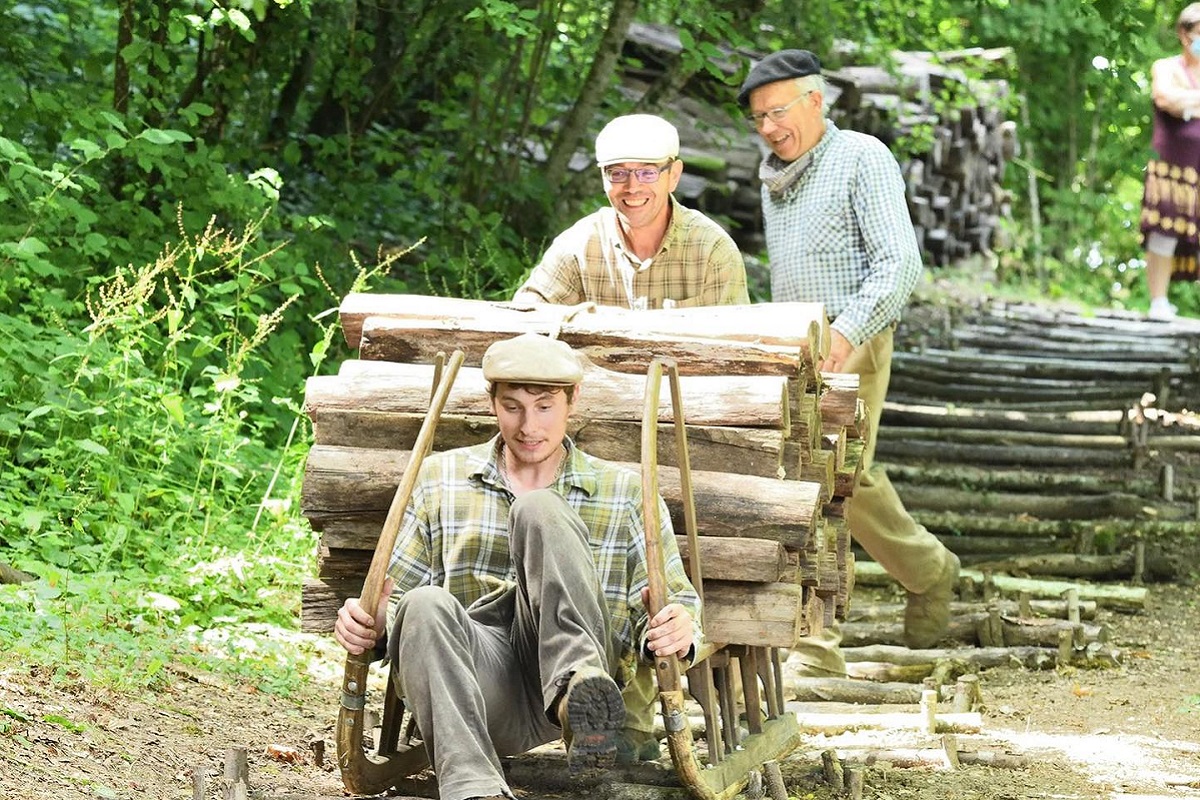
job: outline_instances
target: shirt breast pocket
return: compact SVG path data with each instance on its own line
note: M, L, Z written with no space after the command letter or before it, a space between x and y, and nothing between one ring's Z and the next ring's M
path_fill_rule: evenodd
M845 253L851 249L856 235L856 224L853 211L845 198L829 198L818 206L813 214L809 215L805 222L808 229L806 238L811 252L820 253Z

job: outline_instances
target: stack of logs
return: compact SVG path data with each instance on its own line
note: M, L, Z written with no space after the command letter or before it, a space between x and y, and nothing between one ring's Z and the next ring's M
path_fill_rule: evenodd
M874 135L890 146L899 159L905 180L909 209L926 264L942 265L992 250L1000 220L1011 218L1011 193L1001 187L1005 169L1017 152L1016 124L1003 116L1009 90L1005 80L972 78L967 69L986 74L1011 55L1009 49L975 49L942 53L892 52L890 64L854 64L854 53L838 57L848 65L826 71L828 116L841 127ZM734 93L729 86L715 82L705 73L686 85L682 97L660 112L679 127L685 172L676 194L684 203L729 222L729 230L743 251L752 255L764 252L758 170L763 151L757 133L729 118L726 108ZM624 89L633 98L640 97L670 69L682 47L677 32L669 27L634 24L625 43ZM751 58L737 53L722 66L731 79Z
M1187 410L1200 406L1200 324L1184 321L1167 325L1112 311L1089 316L1031 306L996 303L938 319L916 308L898 329L891 384L876 449L908 510L959 556L964 565L945 650L909 651L903 647L902 603L857 601L841 630L849 675L872 679L872 684L793 679L788 685L795 699L915 703L925 679L947 690L957 674L1005 664L1044 669L1067 663L1109 663L1119 655L1109 642L1104 612L1136 613L1145 609L1148 595L1144 582L1174 578L1189 567L1171 554L1178 544L1194 539L1200 516L1200 419ZM855 578L859 586L895 586L877 565L859 560Z
M981 64L1004 58L1010 51L977 49L952 53L894 53L895 65L846 66L826 74L830 84L839 89L830 116L842 127L875 135L889 145L900 159L910 213L926 264L944 266L977 253L990 253L1001 219L1011 217L1011 193L1001 187L1006 165L1016 154L1016 125L1003 116L1008 99L1008 84L999 80L974 80L953 64L969 60Z
M897 353L877 451L910 510L967 562L1082 579L1173 577L1179 565L1162 555L1163 544L1196 528L1200 425L1192 411L1200 404L1200 325L1151 323L1128 314L1106 313L1089 316L1028 306L991 305L919 331L902 324ZM1134 558L1138 541L1147 545L1142 559Z
M461 349L466 359L436 432L434 451L483 442L496 432L478 363L489 343L528 331L557 336L590 360L568 431L584 452L638 469L647 366L654 357L671 358L679 368L704 577L705 629L711 642L787 648L846 614L854 568L842 507L856 480L866 427L855 376L822 375L814 369L827 331L821 305L803 303L636 312L607 308L583 310L406 295L357 294L346 297L339 312L347 341L360 355L341 364L338 374L310 378L304 404L312 423L314 444L307 460L302 494L303 512L320 536L319 575L303 587L302 628L308 631L329 631L343 598L358 594L387 511L429 403L438 355ZM678 536L685 528L670 395L664 386L659 413L659 484Z

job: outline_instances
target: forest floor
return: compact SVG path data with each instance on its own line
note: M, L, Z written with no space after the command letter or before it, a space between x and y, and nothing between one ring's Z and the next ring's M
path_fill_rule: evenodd
M283 698L198 673L177 671L167 690L141 696L118 695L81 684L63 684L13 662L0 665L0 798L176 798L193 796L194 773L206 775L206 797L218 799L226 754L232 747L247 747L252 798L306 800L346 796L334 760L334 734L342 659L336 645L324 638L289 633L296 643L296 670L308 670L313 678L295 695ZM864 798L887 800L1070 798L1079 800L1200 798L1200 600L1192 586L1152 585L1148 610L1139 614L1099 613L1122 657L1118 667L1090 670L1031 671L1015 666L982 672L982 732L957 735L960 751L1018 756L1025 764L1016 766L911 767L880 760L864 769ZM806 735L799 749L782 765L790 796L823 800L840 796L822 782L819 755L824 750L871 752L910 750L937 751L940 739L908 730L882 733L860 732L836 736ZM314 742L324 746L324 759L314 759ZM533 790L521 795L532 798L551 793Z

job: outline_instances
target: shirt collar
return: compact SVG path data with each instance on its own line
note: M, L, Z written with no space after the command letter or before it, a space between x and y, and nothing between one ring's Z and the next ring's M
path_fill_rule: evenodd
M566 462L555 486L564 488L571 487L578 488L590 497L597 491L598 481L595 469L589 458L577 447L570 436L566 436L563 442L566 448ZM468 473L470 477L499 490L506 491L499 467L499 458L503 439L498 433L476 453Z
M626 245L624 236L620 228L617 212L610 204L607 208L608 235L617 250L639 265L652 262L671 247L680 236L682 206L672 193L668 197L669 206L671 210L669 222L661 243L655 255L643 262L636 258L629 250Z
M825 132L813 148L791 162L784 161L772 152L767 154L760 166L759 177L767 188L772 199L778 201L786 197L802 177L829 147L838 129L832 120L825 119Z

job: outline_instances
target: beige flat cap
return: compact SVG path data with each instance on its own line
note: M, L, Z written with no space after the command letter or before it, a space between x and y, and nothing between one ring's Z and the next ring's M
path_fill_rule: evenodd
M583 375L581 362L573 350L564 342L534 333L526 333L511 339L498 341L489 346L482 359L482 370L485 379L492 383L500 382L551 385L574 385L581 382Z

